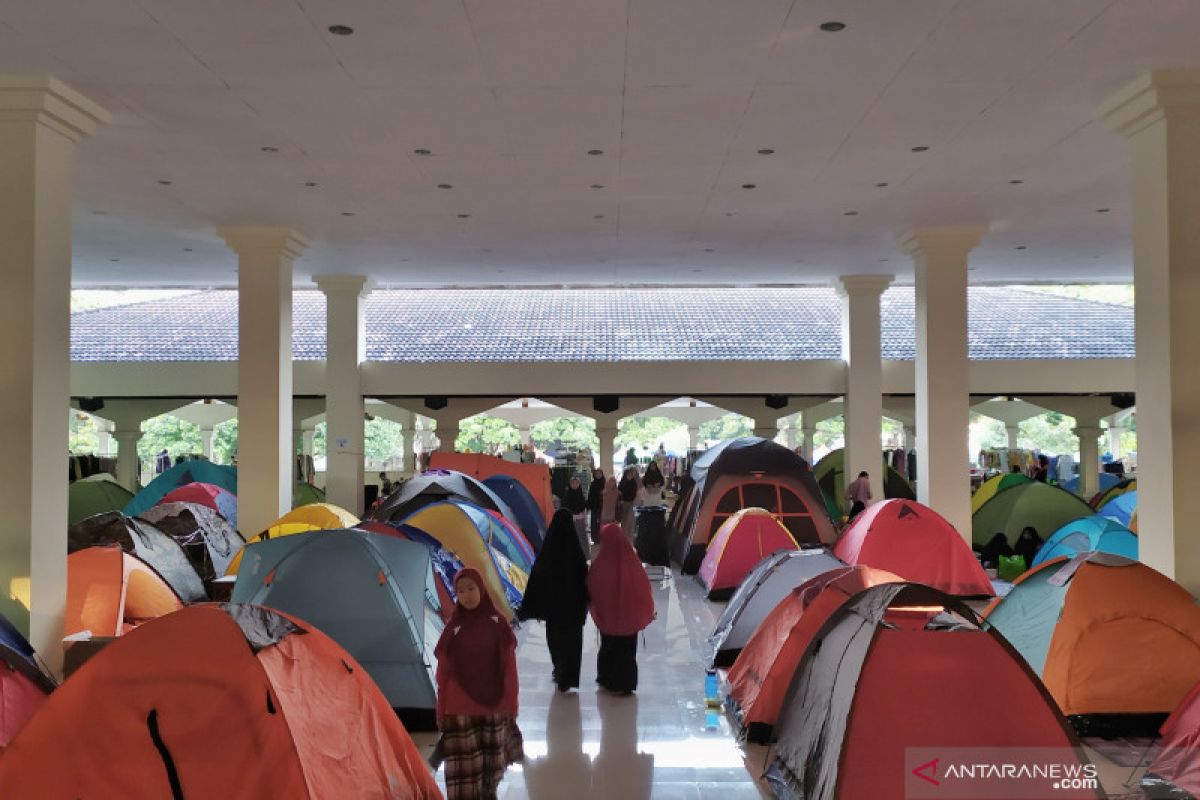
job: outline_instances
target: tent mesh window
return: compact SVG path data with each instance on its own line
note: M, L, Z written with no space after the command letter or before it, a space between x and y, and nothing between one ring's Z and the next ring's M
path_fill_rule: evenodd
M774 514L789 531L797 542L808 542L820 540L811 512L801 497L788 488L772 483L743 483L729 489L717 502L712 518L710 539L730 516L745 508L758 507Z

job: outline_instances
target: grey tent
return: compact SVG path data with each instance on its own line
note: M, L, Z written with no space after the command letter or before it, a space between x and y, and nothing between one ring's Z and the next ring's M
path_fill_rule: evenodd
M208 581L224 575L235 554L244 546L244 540L234 527L213 509L195 503L171 502L155 506L141 514L139 518L148 521L179 543L195 569L202 579Z
M126 552L133 554L150 566L165 580L185 603L200 602L208 599L203 583L181 546L172 538L147 521L127 516L119 512L105 512L85 519L68 528L68 553L94 546L117 544Z
M762 620L794 589L817 575L846 566L825 547L811 547L799 550L775 552L764 557L749 573L732 596L708 640L705 656L711 667L730 667Z
M354 529L337 531L314 531L248 544L232 594L232 602L269 606L298 617L316 626L345 649L365 668L409 729L431 730L435 722L436 694L432 651L442 627L428 549L424 545L385 535Z
M390 494L373 514L375 520L386 522L402 522L418 510L430 504L452 500L463 500L485 509L495 511L516 525L518 518L509 506L491 489L482 482L466 474L449 470L431 470L409 479Z

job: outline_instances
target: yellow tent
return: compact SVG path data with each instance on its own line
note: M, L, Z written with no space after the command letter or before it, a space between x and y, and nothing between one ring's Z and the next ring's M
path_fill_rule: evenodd
M360 520L350 512L336 505L328 503L310 503L296 508L280 517L265 530L247 541L248 544L278 537L318 530L333 530L349 528L358 524ZM225 575L236 575L241 561L244 546L230 563Z
M983 482L971 497L972 514L979 510L984 504L999 492L1012 486L1031 482L1032 479L1020 473L1014 473L1010 472L994 476Z
M404 520L404 524L413 526L436 539L447 550L454 554L465 566L475 568L483 575L490 594L497 607L510 619L514 612L506 594L504 583L508 583L520 593L524 592L529 576L486 542L483 537L492 535L490 531L481 532L476 521L465 508L453 503L435 503L419 510ZM486 513L476 518L485 523Z

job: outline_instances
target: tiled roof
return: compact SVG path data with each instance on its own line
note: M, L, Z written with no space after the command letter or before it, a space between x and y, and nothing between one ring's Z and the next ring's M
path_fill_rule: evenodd
M375 291L366 300L368 360L397 362L504 361L810 360L840 358L840 301L832 288L802 288L445 290ZM970 356L974 359L1087 359L1133 357L1133 308L1004 287L972 287L970 294ZM237 358L237 296L234 290L211 290L155 301L78 312L72 315L71 353L73 361L231 361ZM893 287L883 297L882 343L884 359L905 360L914 358L913 288ZM318 290L298 290L293 295L294 355L297 360L319 360L325 357L325 303Z

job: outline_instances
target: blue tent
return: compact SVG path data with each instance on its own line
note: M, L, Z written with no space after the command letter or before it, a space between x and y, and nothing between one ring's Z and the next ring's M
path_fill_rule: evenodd
M191 483L206 483L218 486L236 495L237 491L237 472L235 467L215 464L201 460L191 460L175 465L152 480L149 484L136 494L123 510L127 516L138 516L157 504L167 494L178 487Z
M515 520L536 552L540 551L546 532L546 522L535 499L521 482L511 476L503 475L494 475L484 479L483 483L508 505L516 516Z
M1097 512L1100 515L1116 520L1122 525L1129 527L1133 513L1136 512L1138 491L1134 490L1118 496L1104 504Z
M1100 473L1098 476L1098 487L1099 491L1104 491L1115 486L1124 479L1122 475L1111 473ZM1058 484L1063 488L1077 494L1080 492L1080 477L1077 475L1069 480Z
M1097 551L1110 553L1134 560L1138 559L1138 536L1113 519L1098 515L1094 515L1067 523L1047 539L1030 566L1034 567L1059 556L1073 558L1083 552Z
M0 666L18 671L24 674L48 693L55 687L54 681L44 672L39 664L33 648L20 631L4 616L0 614Z
M336 531L315 531L248 544L232 595L232 602L264 605L295 615L326 633L350 653L372 678L409 728L428 729L434 722L436 702L435 678L426 655L441 634L442 622L431 606L436 595L428 549L422 544L355 529Z

